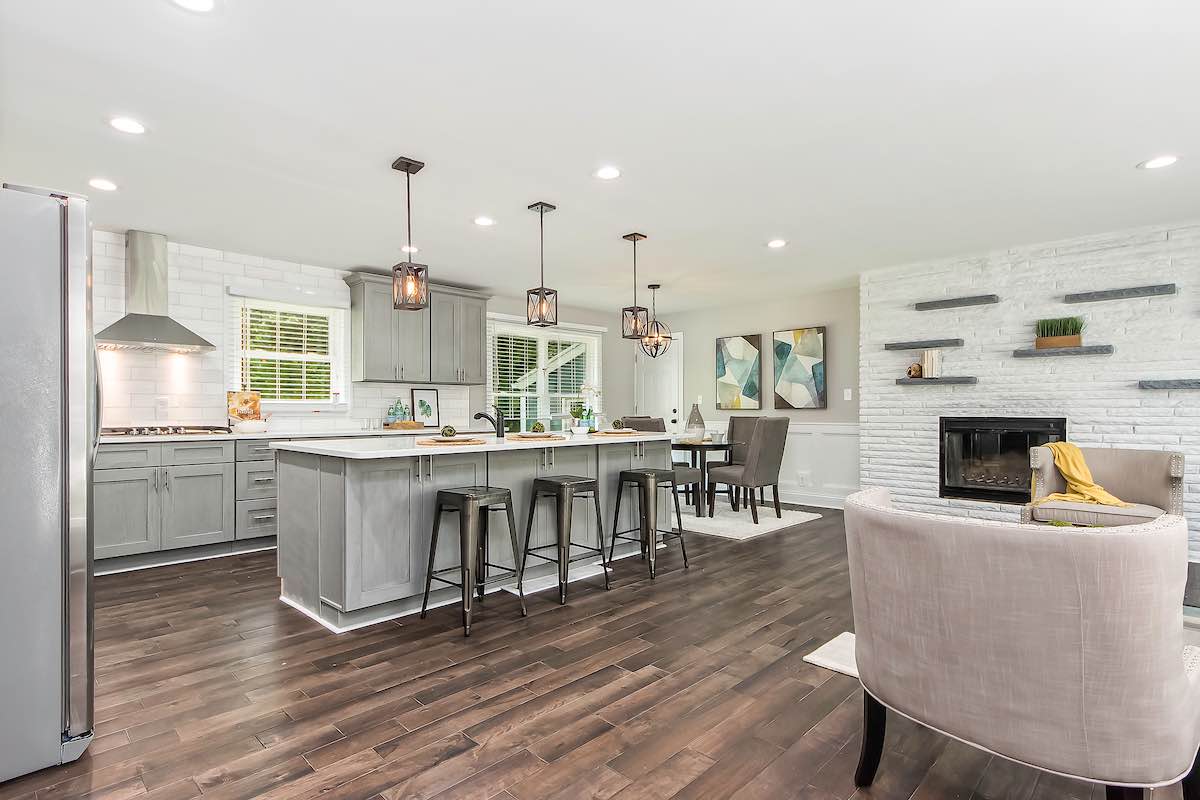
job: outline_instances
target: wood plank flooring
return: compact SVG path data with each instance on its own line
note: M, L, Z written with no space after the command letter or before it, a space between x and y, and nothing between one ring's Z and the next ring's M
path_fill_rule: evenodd
M279 602L272 552L98 578L96 582L97 739L82 760L0 785L0 798L206 800L309 798L534 800L733 799L963 798L1030 800L1102 798L1092 787L1023 769L893 717L877 784L857 793L852 778L860 741L861 694L856 681L803 663L801 656L852 625L842 523L838 512L824 512L824 519L745 542L690 535L691 570L683 570L677 545L660 552L658 579L651 583L639 559L618 561L611 592L595 580L571 585L567 606L558 606L554 590L530 596L527 619L508 594L490 595L479 607L471 639L462 638L457 606L336 636Z

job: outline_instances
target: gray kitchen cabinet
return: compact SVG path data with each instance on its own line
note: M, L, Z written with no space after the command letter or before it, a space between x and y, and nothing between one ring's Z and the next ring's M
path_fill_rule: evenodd
M430 289L430 367L431 381L435 383L483 384L486 377L486 317L487 299L479 295L446 288Z
M274 460L274 451L271 447L271 443L289 441L285 438L277 438L273 439L244 439L236 441L236 458L237 462L259 460Z
M277 501L275 497L265 499L236 501L235 539L240 540L271 536L275 536L277 531Z
M419 516L419 525L415 539L415 550L420 556L421 585L419 590L423 591L424 570L427 563L438 490L489 484L487 456L483 453L463 454L448 454L422 457L418 460L425 465L420 472L419 490L415 498ZM460 564L459 545L459 522L457 513L448 513L443 515L435 563L437 569L454 566ZM492 530L504 531L504 525L499 522L499 512L491 512Z
M161 445L156 443L144 444L138 443L107 444L99 448L96 454L93 465L93 470L133 468L140 467L157 466L161 464Z
M489 485L508 488L511 492L518 529L518 543L524 549L532 484L531 476L545 474L545 449L528 449L487 453L488 468L487 481ZM507 528L500 520L501 515L496 512L489 529L490 562L507 566L512 564ZM530 537L535 546L554 542L552 533L553 515L548 516L540 509L535 515ZM553 505L552 500L539 501L548 508ZM543 562L538 559L530 559L531 567Z
M234 539L235 524L234 505L234 463L168 466L161 468L163 489L160 493L161 501L161 546L163 550L230 541Z
M234 461L235 445L234 441L198 441L196 442L164 442L161 446L161 464L165 466L174 465L203 464L212 464Z
M161 519L159 494L160 470L156 467L102 469L93 471L93 496L94 558L98 559L158 551L161 545L160 530Z
M394 309L390 278L365 273L352 273L346 280L351 289L351 372L353 381L396 382L428 382L430 378L429 328L431 315L429 309L418 311L398 311Z
M602 510L604 518L606 538L611 537L613 529L613 515L620 472L628 469L656 468L665 469L671 467L669 442L645 442L624 444L607 444L598 448L598 476ZM623 492L621 514L616 528L621 531L631 530L638 526L639 504L635 487L629 486ZM674 516L673 505L669 492L660 489L658 500L658 528L667 529L674 527Z
M241 501L273 498L277 495L276 472L276 465L274 460L251 460L236 463L235 484L235 499Z

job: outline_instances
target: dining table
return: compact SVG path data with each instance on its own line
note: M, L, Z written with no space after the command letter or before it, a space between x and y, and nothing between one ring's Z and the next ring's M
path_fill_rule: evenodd
M695 502L702 515L708 491L708 475L707 468L708 454L712 452L726 452L726 461L729 461L729 451L737 442L723 441L719 443L713 441L709 438L699 439L693 436L679 435L672 439L671 446L673 451L679 451L689 453L691 467L698 467L701 473L701 485L700 496Z

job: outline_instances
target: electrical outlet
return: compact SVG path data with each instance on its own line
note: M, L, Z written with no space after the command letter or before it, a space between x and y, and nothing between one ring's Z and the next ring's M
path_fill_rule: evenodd
M157 396L155 399L155 410L156 418L160 420L168 419L169 413L169 397L165 396Z
M844 389L843 398L846 402L852 400L853 396L853 390L849 388Z

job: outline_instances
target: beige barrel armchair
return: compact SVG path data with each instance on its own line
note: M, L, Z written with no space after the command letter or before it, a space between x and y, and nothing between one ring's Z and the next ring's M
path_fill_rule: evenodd
M892 508L887 489L875 488L850 496L845 505L845 518L858 669L865 692L865 732L856 783L869 786L879 765L888 709L993 754L1056 774L1107 785L1109 798L1133 797L1143 788L1169 785L1182 780L1185 800L1200 800L1200 770L1193 769L1200 738L1200 648L1184 647L1182 610L1187 567L1187 528L1182 517L1170 515L1119 529L1065 528L1048 533L1045 527L912 512Z
M1163 514L1182 515L1184 456L1180 452L1113 448L1080 448L1096 483L1132 506L1122 507L1054 500L1038 503L1039 498L1066 490L1066 483L1054 463L1053 452L1048 446L1030 448L1030 464L1033 471L1032 502L1022 508L1022 522L1061 522L1075 525L1102 526L1137 525L1156 518Z

